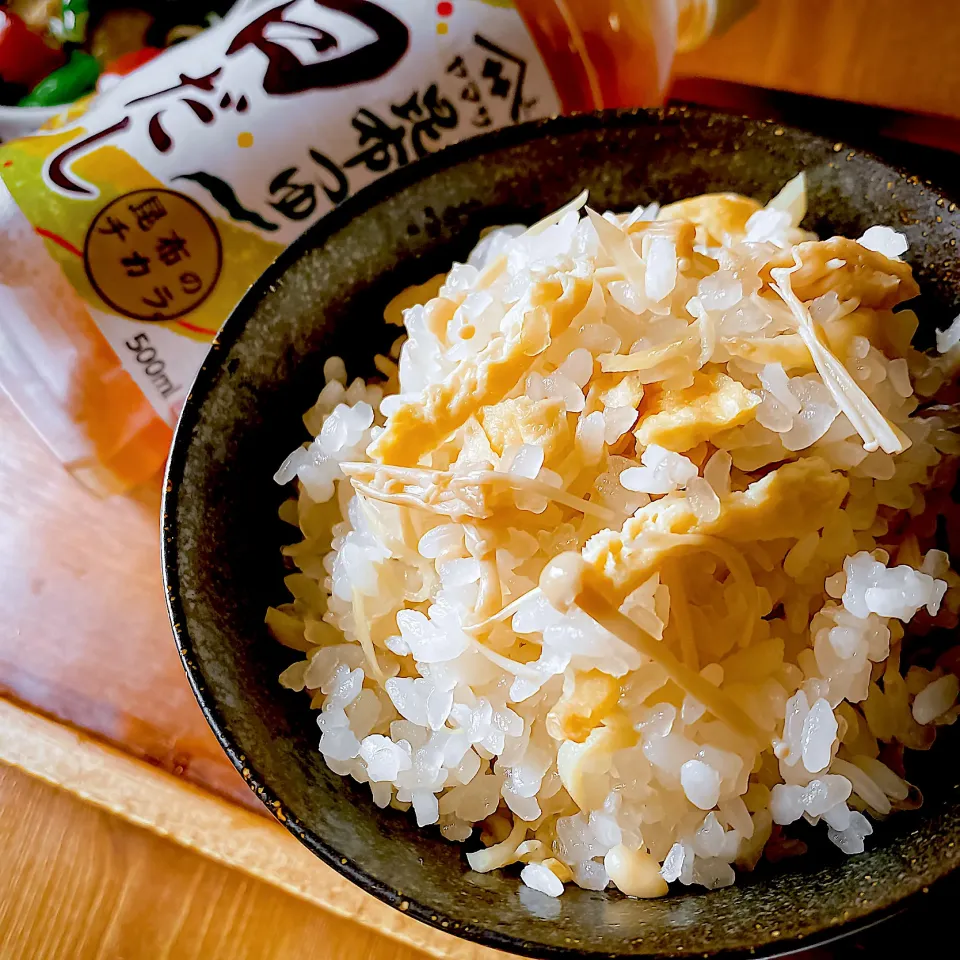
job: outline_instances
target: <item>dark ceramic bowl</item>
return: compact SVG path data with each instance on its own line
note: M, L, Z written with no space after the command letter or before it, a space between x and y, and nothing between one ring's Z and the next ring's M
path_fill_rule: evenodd
M286 600L279 547L292 539L292 531L277 519L277 508L290 492L273 483L271 476L286 454L306 437L299 417L317 398L324 358L341 354L352 374L373 375L373 352L385 350L397 333L382 322L382 307L399 291L443 271L469 251L484 226L537 219L588 187L597 209L620 208L728 189L766 200L801 169L808 175L810 229L856 237L875 222L903 230L921 289L924 334L955 316L960 300L956 245L960 232L960 213L938 190L875 159L797 129L703 111L674 109L572 117L524 125L461 144L371 186L326 217L281 256L235 310L207 358L181 417L169 466L164 505L164 558L170 613L182 659L202 709L229 757L273 814L318 857L369 892L426 923L494 947L536 956L700 956L745 951L767 956L826 940L895 912L909 897L951 871L960 837L960 767L936 775L935 753L921 756L910 772L926 793L925 807L879 825L865 855L847 858L830 849L740 878L739 885L714 892L684 890L652 902L570 888L559 901L522 887L514 870L478 876L467 869L461 845L444 841L435 830L419 831L409 816L374 808L367 788L329 772L317 750L318 729L305 697L280 688L276 676L298 656L271 640L262 622L266 606Z

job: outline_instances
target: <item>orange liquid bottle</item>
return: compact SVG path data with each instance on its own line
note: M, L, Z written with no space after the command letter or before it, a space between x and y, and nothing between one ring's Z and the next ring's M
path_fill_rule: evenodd
M546 65L565 111L586 111L617 107L658 106L664 99L675 54L696 48L712 34L721 31L750 10L757 0L513 0Z
M44 243L59 240L31 226L0 182L0 232L3 238L3 254L0 258L0 384L68 469L87 486L103 495L123 492L148 480L160 470L168 452L172 430L124 368L116 352L95 323L85 303L48 254ZM731 19L751 6L750 0L515 0L515 6L545 67L563 111L587 111L609 107L657 105L662 102L675 52L696 46L710 35L717 22ZM453 2L436 4L441 18L454 8Z
M44 243L0 182L0 221L6 257L0 258L0 383L24 416L32 423L65 467L94 492L104 496L124 492L148 480L163 467L173 433L120 363L119 358L92 319L84 302L46 251Z

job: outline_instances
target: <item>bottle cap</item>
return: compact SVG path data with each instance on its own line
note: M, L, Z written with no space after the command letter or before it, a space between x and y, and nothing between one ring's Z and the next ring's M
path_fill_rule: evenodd
M757 4L759 0L679 0L677 7L678 18L677 25L677 48L680 53L688 52L702 45L709 37L721 34L752 10Z

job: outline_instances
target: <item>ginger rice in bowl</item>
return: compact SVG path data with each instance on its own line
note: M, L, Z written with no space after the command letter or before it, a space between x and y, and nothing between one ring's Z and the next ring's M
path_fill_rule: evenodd
M286 549L292 601L266 613L276 639L306 654L280 676L284 686L308 692L319 712L320 750L330 769L369 785L375 804L405 811L452 841L473 841L466 856L471 870L518 869L525 885L558 897L567 883L640 897L663 896L671 882L713 888L734 884L737 872L804 849L794 830L805 820L847 854L862 852L876 820L920 801L903 774L902 747L927 749L938 726L955 721L960 682L944 665L910 666L910 632L957 623L958 579L934 539L937 505L955 475L952 412L934 400L960 358L960 323L938 335L939 357L911 348L917 317L899 305L917 295L901 234L878 225L858 239L819 239L799 228L806 205L802 174L765 207L734 194L713 194L618 214L584 210L585 194L537 224L492 230L449 274L399 297L385 313L407 331L376 364L382 380L350 382L338 357L325 364L326 385L303 421L314 440L291 453L276 475L280 484L298 480L298 493L280 512L303 536Z

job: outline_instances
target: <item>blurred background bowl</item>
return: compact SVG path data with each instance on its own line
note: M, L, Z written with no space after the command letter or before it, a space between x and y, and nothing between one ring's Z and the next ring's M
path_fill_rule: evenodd
M110 64L123 54L130 54L142 48L158 51L169 47L174 35L182 42L230 14L241 14L258 0L167 0L140 0L136 3L129 3L125 0L92 0L91 18L85 29L86 39L82 44L71 44L67 49L76 47L96 54L105 72L99 77L96 87L77 100L95 103L96 97L124 79L119 75L109 73ZM0 105L0 144L37 132L42 126L73 107L73 101L54 106L34 106ZM29 18L31 31L39 32L47 10L42 6L29 15L30 3L20 2L10 5L12 12Z
M34 107L0 106L0 143L16 139L34 132L47 122L63 111L66 107Z
M803 225L821 234L857 237L873 223L893 225L910 240L909 259L920 284L921 346L956 314L960 300L956 243L960 233L960 213L936 188L863 153L836 149L833 141L787 127L701 110L671 109L582 116L536 122L465 142L376 183L330 214L288 249L238 306L211 350L182 414L169 465L164 506L164 561L171 618L183 661L203 711L230 758L273 814L321 859L371 893L426 923L494 947L537 956L686 956L748 951L765 956L820 942L888 915L950 871L960 846L960 768L946 761L954 746L947 742L908 760L908 775L926 794L924 807L878 824L865 855L846 858L828 844L812 847L810 855L740 877L738 885L711 893L686 888L660 900L642 901L570 887L559 901L522 886L516 869L480 875L468 871L461 846L415 826L412 817L373 806L368 788L330 772L317 749L319 733L306 697L281 688L276 676L299 655L273 641L263 623L265 608L286 600L280 546L295 538L276 510L291 493L270 479L288 452L307 438L300 418L322 387L322 363L331 353L344 356L350 376L374 376L373 354L386 351L398 332L382 322L383 306L403 288L426 280L466 255L486 226L535 220L589 187L591 205L601 210L674 200L708 191L733 190L766 201L801 169L808 173L809 213Z

